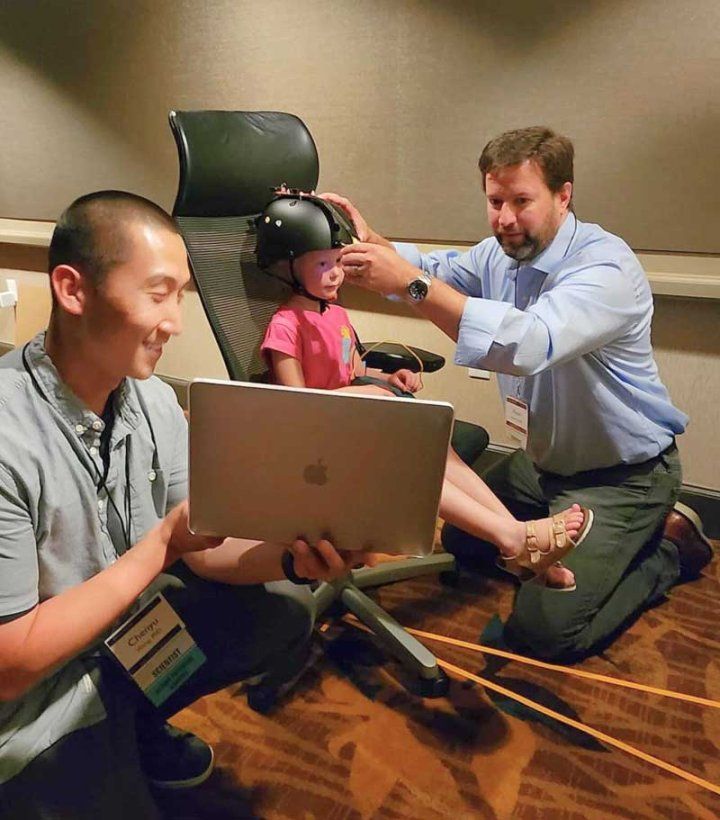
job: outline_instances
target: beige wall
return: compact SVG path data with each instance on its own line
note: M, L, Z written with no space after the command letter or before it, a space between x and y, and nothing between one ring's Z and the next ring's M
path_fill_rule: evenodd
M636 249L720 252L720 199L717 195L717 139L720 111L720 4L715 0L612 0L572 3L561 0L363 0L214 0L208 3L189 0L17 0L0 4L0 217L53 219L77 195L105 186L131 189L171 206L177 179L176 157L166 118L169 108L285 109L305 119L319 146L322 186L351 193L375 225L387 235L445 242L474 241L486 231L476 162L485 141L506 128L544 122L569 134L577 144L576 201L579 216L620 234Z
M720 302L711 300L657 297L653 339L661 375L677 405L691 416L691 425L679 441L687 483L720 491L720 438L718 432L720 397ZM418 319L406 306L393 304L353 288L346 288L345 301L360 336L364 341L397 340L443 354L448 362L442 370L425 376L423 397L452 401L460 418L481 424L488 430L494 443L510 444L504 433L501 407L493 377L488 381L469 379L466 368L453 365L453 344L430 323ZM189 293L184 308L185 329L183 335L170 341L159 364L158 373L180 379L199 377L226 378L225 368L196 293ZM46 274L0 270L0 289L4 289L5 276L11 275L20 282L20 300L16 314L10 309L0 310L0 343L16 344L43 325L48 311Z
M165 116L170 108L276 109L294 112L306 121L320 148L322 186L350 192L373 224L387 235L443 241L475 240L486 231L476 170L477 153L489 137L505 128L543 121L569 133L577 143L576 202L581 219L599 221L638 248L720 251L720 209L716 164L720 89L720 4L715 0L617 0L575 4L554 0L521 0L507 5L485 0L366 0L362 4L330 0L214 0L210 4L183 0L20 0L0 5L0 217L53 219L73 197L102 186L131 189L171 206L177 181L177 159ZM681 442L689 482L719 489L717 420L720 397L720 301L658 298L654 332L658 363L675 400L694 420ZM494 383L468 379L465 369L451 365L426 377L426 396L452 399L461 417L484 424L496 442L505 441ZM438 331L397 307L349 293L352 316L364 338L397 337L452 357L452 346ZM185 335L171 343L159 367L162 373L181 378L224 375L223 364L195 295L187 300ZM9 343L43 323L45 278L18 273L25 288L17 324L11 310L0 310L0 340ZM684 292L705 292L704 281L718 280L718 256L681 254L661 260L673 289L685 274Z

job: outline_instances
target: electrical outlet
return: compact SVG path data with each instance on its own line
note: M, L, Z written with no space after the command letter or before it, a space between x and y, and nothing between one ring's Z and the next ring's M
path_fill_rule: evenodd
M474 368L468 368L468 374L470 378L476 379L489 380L490 378L490 372L486 370Z
M17 303L18 299L17 282L13 279L7 279L6 284L7 290L0 293L0 307L14 307Z

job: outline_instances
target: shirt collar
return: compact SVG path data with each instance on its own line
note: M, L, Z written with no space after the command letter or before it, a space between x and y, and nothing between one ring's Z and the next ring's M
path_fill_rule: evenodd
M35 336L26 346L25 362L40 384L45 399L58 410L65 420L81 435L87 431L101 432L105 425L103 420L83 403L62 380L54 364L45 349L45 331ZM130 390L129 379L124 379L113 394L116 422L121 419L131 431L140 424L141 412L134 390Z
M566 255L577 228L577 218L573 212L569 212L550 244L537 256L525 263L511 264L507 274L511 280L515 280L519 267L536 270L544 274L552 273L556 267Z

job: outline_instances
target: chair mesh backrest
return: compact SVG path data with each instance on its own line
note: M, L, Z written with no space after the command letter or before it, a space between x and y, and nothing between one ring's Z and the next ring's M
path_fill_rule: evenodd
M297 116L281 112L206 111L171 111L169 119L178 150L180 169L179 185L173 213L188 247L194 278L207 316L231 378L237 380L263 380L267 369L258 348L272 314L291 293L287 286L258 269L255 258L256 239L254 221L272 197L272 189L282 183L306 191L316 188L319 171L317 149L307 128Z
M175 217L186 241L192 264L193 273L206 314L218 343L230 377L235 380L253 381L264 380L268 367L259 353L259 345L271 317L279 305L290 295L289 287L258 269L255 259L255 243L254 216L217 218L199 217Z

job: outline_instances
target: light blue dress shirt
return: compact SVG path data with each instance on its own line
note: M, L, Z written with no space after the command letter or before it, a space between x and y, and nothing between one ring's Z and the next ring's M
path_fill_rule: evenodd
M395 247L405 259L469 297L461 319L455 362L460 365L497 371L501 397L514 396L526 402L529 408L528 454L540 469L564 475L626 463L638 463L660 454L685 428L689 417L675 407L659 377L650 339L653 302L649 284L639 261L624 241L593 224L582 223L570 212L550 245L534 259L520 264L506 255L495 238L488 238L464 253L452 250L423 254L413 245L398 242Z

